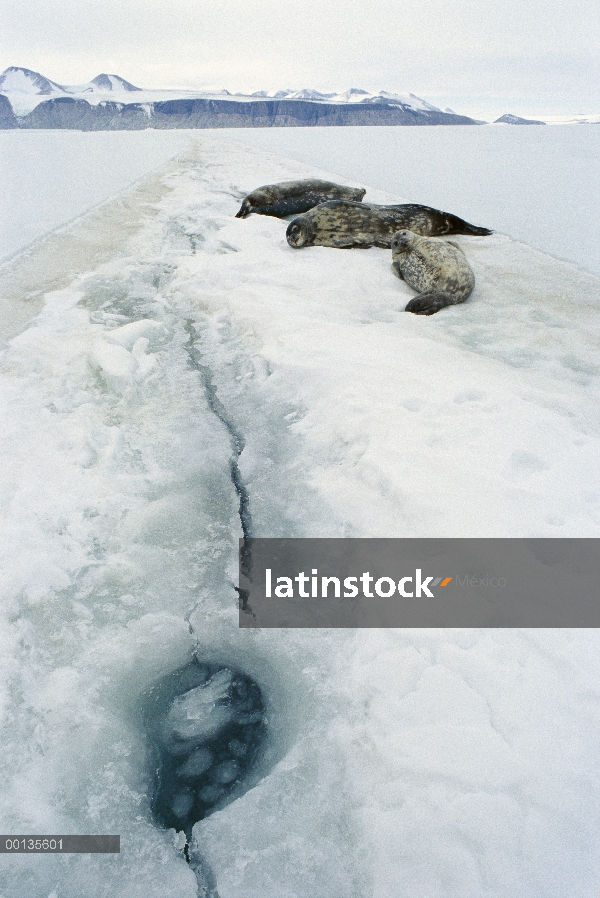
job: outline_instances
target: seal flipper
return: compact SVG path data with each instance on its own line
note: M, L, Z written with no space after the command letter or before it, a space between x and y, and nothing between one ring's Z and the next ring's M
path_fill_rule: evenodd
M461 297L444 292L437 292L429 291L420 294L409 301L405 308L405 312L411 312L418 315L431 315L450 305L457 304L465 301L466 297Z
M450 213L444 213L447 224L447 228L443 234L459 234L477 236L482 236L491 235L493 231L486 228L473 225Z

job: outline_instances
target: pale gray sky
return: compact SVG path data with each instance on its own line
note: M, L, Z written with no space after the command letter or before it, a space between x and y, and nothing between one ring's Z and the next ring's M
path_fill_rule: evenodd
M519 114L600 112L600 6L596 0L393 0L381 4L371 0L209 0L5 0L0 48L0 70L12 64L31 68L58 82L70 84L87 81L100 72L117 73L141 87L226 87L229 91L313 87L327 91L357 87L412 92L439 105L484 117L509 111Z

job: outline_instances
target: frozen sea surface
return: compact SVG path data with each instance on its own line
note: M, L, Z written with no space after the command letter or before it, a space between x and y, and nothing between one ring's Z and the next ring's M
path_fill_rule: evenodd
M206 133L172 164L7 266L0 285L13 312L27 297L32 324L8 341L1 357L0 409L3 443L0 483L2 618L0 622L1 814L5 833L121 833L120 856L1 857L0 895L12 898L194 898L218 893L221 898L476 898L596 896L598 884L600 665L596 630L238 630L235 585L240 516L232 464L247 492L255 536L599 536L600 524L597 278L507 237L459 238L478 278L472 301L425 319L402 312L411 291L392 274L387 250L289 249L283 222L258 216L235 220L241 197L258 184L325 173L240 144L227 135ZM257 776L246 793L194 826L202 892L174 831L159 828L151 814L152 754L139 706L148 687L189 663L193 653L212 669L239 670L261 688L269 731ZM368 188L366 199L378 202L402 198ZM61 260L60 270L47 268L50 253Z
M21 130L0 131L0 171L3 175L0 213L0 261L25 247L45 234L77 217L93 206L104 201L173 157L189 143L189 132L176 130L161 132L150 130L137 132L86 132L62 130L35 131Z

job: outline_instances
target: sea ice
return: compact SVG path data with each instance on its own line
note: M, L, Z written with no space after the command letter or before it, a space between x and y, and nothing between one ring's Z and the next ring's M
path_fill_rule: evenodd
M237 624L237 540L241 536L239 476L256 536L599 536L600 527L597 277L502 236L459 239L476 274L472 300L425 320L403 313L410 291L392 275L386 250L289 249L283 222L258 216L235 220L241 198L259 184L330 173L236 145L228 135L199 135L197 152L118 201L136 223L115 249L106 225L119 219L111 204L51 240L63 253L58 281L45 281L42 311L3 351L0 370L0 412L4 442L0 488L2 616L0 622L1 805L5 833L120 833L121 855L3 856L0 894L20 898L56 893L59 898L193 898L216 887L220 898L394 898L497 898L595 894L600 875L596 838L600 823L600 663L595 630L239 630ZM153 806L165 718L188 745L171 759L170 813L188 815L206 800L209 813L193 826L190 850L198 879L184 858L184 839L158 822ZM12 301L25 300L35 282L32 254L11 268ZM84 234L104 242L103 259L77 241ZM256 753L243 729L262 728ZM400 199L369 190L373 203ZM181 770L196 763L197 787Z

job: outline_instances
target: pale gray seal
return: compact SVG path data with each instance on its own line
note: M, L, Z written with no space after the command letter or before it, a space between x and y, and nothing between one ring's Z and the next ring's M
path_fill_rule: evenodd
M287 242L295 248L317 245L342 248L378 246L389 249L394 234L401 229L407 229L424 236L436 236L448 234L489 235L490 230L472 225L453 215L429 207L416 204L405 204L388 206L335 200L322 203L290 222L286 232Z
M462 249L458 245L442 239L423 237L405 229L397 232L393 237L391 242L393 267L401 279L420 294L408 303L405 310L420 315L430 315L449 305L465 302L475 286L475 277Z
M304 179L263 186L253 190L243 201L236 218L244 218L253 213L281 218L310 210L315 206L329 200L344 200L360 202L366 191L361 188L350 188L327 181L314 179Z

